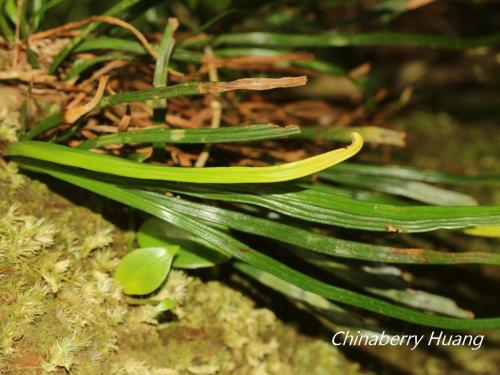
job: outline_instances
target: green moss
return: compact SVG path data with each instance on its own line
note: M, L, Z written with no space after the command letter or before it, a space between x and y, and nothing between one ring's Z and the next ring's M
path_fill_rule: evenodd
M326 342L317 341L298 334L296 330L279 322L273 313L266 309L257 309L250 299L218 282L203 283L198 279L187 276L184 272L173 270L162 293L173 297L179 302L172 311L175 318L158 325L153 333L144 323L150 321L153 311L152 306L142 306L132 311L128 316L119 341L127 352L133 353L133 359L127 358L133 368L138 362L147 364L152 368L164 368L176 374L339 374L359 373L359 365L350 363L334 348Z
M83 208L76 207L52 193L42 184L17 175L12 164L2 164L0 176L0 210L3 214L0 220L0 266L3 271L0 280L0 293L7 302L0 306L1 336L2 355L0 365L5 369L20 371L25 373L56 372L61 368L72 369L78 367L78 363L91 362L95 358L104 357L115 348L117 336L115 329L125 316L126 309L119 289L113 285L111 276L97 261L101 251L112 245L112 237L108 235L112 227L100 217Z

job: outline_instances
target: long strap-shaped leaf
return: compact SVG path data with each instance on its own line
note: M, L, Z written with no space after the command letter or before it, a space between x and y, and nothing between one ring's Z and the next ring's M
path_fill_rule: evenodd
M233 81L223 82L190 82L182 83L167 87L158 87L147 89L123 92L104 97L99 101L98 108L104 108L120 104L134 102L142 102L148 100L156 100L173 97L197 95L210 93L214 94L224 92L238 90L268 90L278 88L284 88L301 86L306 84L307 80L307 76L296 76L294 77L268 78L244 78Z
M73 52L81 52L101 50L109 50L117 52L128 52L136 54L145 54L147 52L142 44L133 40L109 37L105 36L101 36L94 39L84 41L75 48ZM339 66L325 60L313 59L315 60L294 60L285 62L288 65L302 67L319 73L335 75L347 75L347 73ZM290 51L282 50L255 48L232 48L230 49L218 49L213 53L219 57L261 56L270 56L283 55L291 52ZM203 53L195 51L176 48L171 59L178 61L201 63L203 59Z
M393 145L403 147L405 144L405 133L403 132L391 129L374 126L359 126L355 127L351 126L346 128L336 127L310 126L303 126L300 133L293 137L295 138L302 139L308 139L343 141L348 141L350 132L354 131L359 133L363 136L365 143L384 144Z
M293 87L304 85L308 79L304 76L297 77L265 78L245 78L227 82L191 82L183 83L166 87L156 87L147 89L122 92L100 98L94 96L95 104L95 108L100 109L121 104L135 102L155 101L177 97L189 96L238 90L268 90L276 88ZM66 119L68 112L76 110L73 108L64 113L60 112L49 116L36 125L26 134L21 139L26 140L31 139L44 132L54 128L62 124Z
M202 198L251 204L267 208L285 215L313 222L363 230L398 232L421 232L439 229L452 229L463 228L479 225L500 225L500 206L408 206L394 205L362 201L346 196L310 189L306 189L290 184L268 185L240 185L236 186L224 185L192 185L168 183L155 183L151 181L142 186L146 187L167 190Z
M254 32L225 34L184 42L183 45L202 45L206 44L217 45L275 46L284 47L331 47L354 46L372 46L377 45L423 47L453 49L461 49L499 44L500 38L500 33L496 33L477 37L462 38L435 34L417 34L401 32L392 32L353 33L328 32L317 34L287 34L264 32Z
M282 127L276 125L264 124L254 124L256 125L227 127L214 129L203 128L189 129L170 129L166 128L158 129L153 128L149 129L133 131L128 131L105 135L89 139L78 146L78 148L86 150L111 144L144 143L162 142L191 144L204 143L244 142L278 138L294 135L300 133L300 128L293 125Z
M154 200L150 199L151 193L143 191L123 189L113 185L81 176L61 168L37 167L26 162L24 167L31 170L48 174L132 207L136 208L184 229L193 232L202 239L209 248L224 249L228 254L237 259L252 265L291 284L334 301L354 306L387 316L416 324L451 329L493 329L500 328L500 317L469 320L457 318L451 318L423 313L413 309L404 307L325 283L295 270L272 258L258 252L228 235L202 223L197 219L177 212L164 204L160 204Z
M454 253L413 248L404 248L375 245L359 242L339 239L270 220L256 217L246 214L217 207L166 196L162 194L151 193L151 198L161 202L168 202L169 207L179 212L202 219L215 224L220 224L243 232L270 238L320 253L351 259L359 259L372 261L417 264L458 264L471 263L500 265L500 254L480 252L470 252Z
M327 173L323 173L319 176L325 180L334 182L349 186L373 190L390 194L397 195L430 204L441 205L454 205L458 206L473 205L479 204L472 196L446 189L441 188L422 182L382 176L370 176L339 172L332 170Z
M159 189L148 182L137 180L108 176L91 172L83 172L87 178L104 181L128 189L159 190L159 192L150 192L150 198L159 202L166 201L171 209L181 213L201 219L212 224L219 225L254 235L266 237L311 251L336 257L388 263L411 264L489 264L500 265L500 254L470 251L457 253L437 251L417 248L407 248L376 245L356 241L344 240L279 222L211 205L170 197L163 193L169 191L183 193L183 191L175 188L186 184L173 184L174 189ZM52 168L58 168L53 164L30 160L21 160L21 166L25 165ZM201 188L208 185L196 185Z
M25 141L12 144L6 149L5 155L12 156L22 156L114 175L142 179L188 182L197 183L267 183L291 180L313 174L343 161L357 153L362 148L363 138L357 133L352 133L352 144L344 148L335 150L303 160L275 166L263 167L225 167L193 168L173 167L145 164L135 162L112 156L96 154L92 152L74 149L64 146L36 141Z
M153 81L154 87L166 87L168 83L168 68L175 41L173 34L179 25L178 20L174 18L169 18L160 44L158 50L158 57L156 61ZM156 106L166 107L168 101L164 100L156 102Z
M476 184L480 185L495 184L500 184L500 174L469 175L449 173L426 169L393 165L384 165L357 163L344 163L334 172L348 173L352 175L358 175L368 179L372 176L391 177L410 180L430 182L456 184ZM319 177L325 176L328 177L333 171L325 170Z

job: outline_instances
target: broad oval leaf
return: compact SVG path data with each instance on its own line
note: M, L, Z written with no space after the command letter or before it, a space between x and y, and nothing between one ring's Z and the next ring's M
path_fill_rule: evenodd
M171 267L174 256L178 251L180 247L171 245L163 247L153 247L141 248L134 250L128 254L120 261L115 274L115 279L123 288L124 294L135 295L143 295L151 293L160 287L166 278Z
M174 245L180 246L179 251L173 262L173 267L178 268L193 269L211 267L227 261L230 257L215 251L194 241L192 234L157 218L150 218L143 223L137 234L137 239L140 247L168 247Z

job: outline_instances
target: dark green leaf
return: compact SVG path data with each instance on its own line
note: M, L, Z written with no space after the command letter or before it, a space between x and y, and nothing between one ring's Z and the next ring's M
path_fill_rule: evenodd
M442 328L457 329L475 329L500 328L500 318L467 319L451 318L426 313L393 304L385 301L331 285L299 272L272 258L256 251L226 234L204 224L197 219L175 211L168 207L165 202L159 203L151 200L151 194L140 190L134 190L124 189L79 175L66 168L47 164L25 163L23 167L35 171L46 173L127 205L143 211L191 232L200 237L206 246L217 250L222 248L228 254L239 260L277 277L306 291L317 294L330 300L362 308L374 312L417 324Z

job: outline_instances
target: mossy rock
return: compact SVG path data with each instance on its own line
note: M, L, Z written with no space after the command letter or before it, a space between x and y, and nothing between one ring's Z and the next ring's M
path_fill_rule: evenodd
M119 257L127 252L125 235L100 216L83 207L79 207L51 191L43 184L18 174L15 165L0 160L0 269L0 294L5 302L0 305L0 321L1 343L0 372L22 374L66 373L75 374L352 374L363 373L359 365L348 360L326 341L316 340L300 334L292 327L280 322L270 310L255 307L252 300L220 282L204 282L175 269L158 295L172 297L178 302L168 317L159 323L155 318L153 305L129 306L112 276Z

